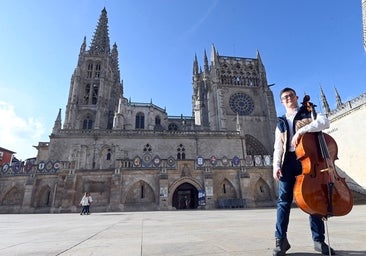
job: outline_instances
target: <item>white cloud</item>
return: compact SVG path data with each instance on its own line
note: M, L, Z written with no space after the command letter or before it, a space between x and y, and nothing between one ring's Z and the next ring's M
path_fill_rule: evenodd
M16 153L15 157L23 160L27 158L35 157L37 154L37 152L33 145L38 145L38 143L41 139L45 131L45 127L43 125L41 121L36 118L32 117L28 117L25 119L17 115L15 111L14 106L4 101L0 101L0 115L1 119L0 130L0 146L9 150L17 152Z

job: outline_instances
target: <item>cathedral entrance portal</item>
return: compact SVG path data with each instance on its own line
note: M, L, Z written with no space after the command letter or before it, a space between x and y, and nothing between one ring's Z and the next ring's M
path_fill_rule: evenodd
M188 183L183 183L175 190L173 195L172 206L176 208L177 209L196 209L198 206L198 192L197 190L192 184Z

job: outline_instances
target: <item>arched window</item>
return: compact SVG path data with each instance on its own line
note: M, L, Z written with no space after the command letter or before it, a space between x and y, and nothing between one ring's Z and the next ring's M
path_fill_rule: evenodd
M84 93L83 102L85 104L97 104L98 98L98 94L99 88L98 84L93 84L92 86L89 82L88 84L86 84Z
M93 123L93 121L89 115L83 120L83 129L92 129Z
M102 64L98 63L95 65L95 69L94 78L99 78L100 77L101 65Z
M92 99L92 104L95 104L93 105L97 104L98 96L98 90L99 88L97 84L93 84Z
M160 116L156 116L155 119L155 125L160 125L161 124L161 120Z
M185 158L185 149L183 145L181 144L180 144L177 149L177 159L182 160L186 159Z
M144 129L144 114L141 112L140 112L136 114L136 118L135 127L137 129Z
M145 196L144 193L144 184L141 184L141 193L140 194L142 200Z
M83 97L84 102L82 103L87 104L89 103L89 98L91 85L89 84L88 83L85 87L84 98Z
M87 78L92 78L93 67L93 63L88 63L87 72Z
M108 149L107 155L106 156L106 160L111 160L111 149Z

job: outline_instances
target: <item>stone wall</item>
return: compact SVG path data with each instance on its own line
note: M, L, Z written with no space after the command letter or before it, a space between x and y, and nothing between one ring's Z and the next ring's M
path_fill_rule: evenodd
M229 166L225 167L205 166L199 166L192 160L182 160L176 162L175 166L169 167L163 162L164 168L122 168L98 170L78 169L63 169L53 170L47 173L40 173L36 165L30 173L21 172L16 175L2 174L0 181L0 213L38 213L51 212L55 213L70 212L78 212L80 208L79 203L84 192L89 191L93 198L92 211L96 212L113 211L167 210L176 210L174 201L182 185L191 186L196 194L200 191L205 191L205 205L191 204L192 209L213 209L218 208L218 200L223 199L243 199L246 207L254 207L273 206L275 199L271 167L262 162L260 166Z

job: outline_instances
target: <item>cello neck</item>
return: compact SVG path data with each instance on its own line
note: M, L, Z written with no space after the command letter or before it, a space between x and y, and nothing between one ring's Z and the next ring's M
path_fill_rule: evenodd
M324 135L322 131L321 131L317 133L318 140L320 149L322 156L323 159L329 159L330 157L327 144L325 140L325 139Z
M322 131L318 132L317 133L317 134L319 145L323 159L329 159L330 157L326 141L325 140L324 135ZM310 112L312 120L315 120L317 116L316 110L315 109L316 105L311 102L310 101L310 97L309 95L305 95L303 99L302 105L306 108L308 112Z

